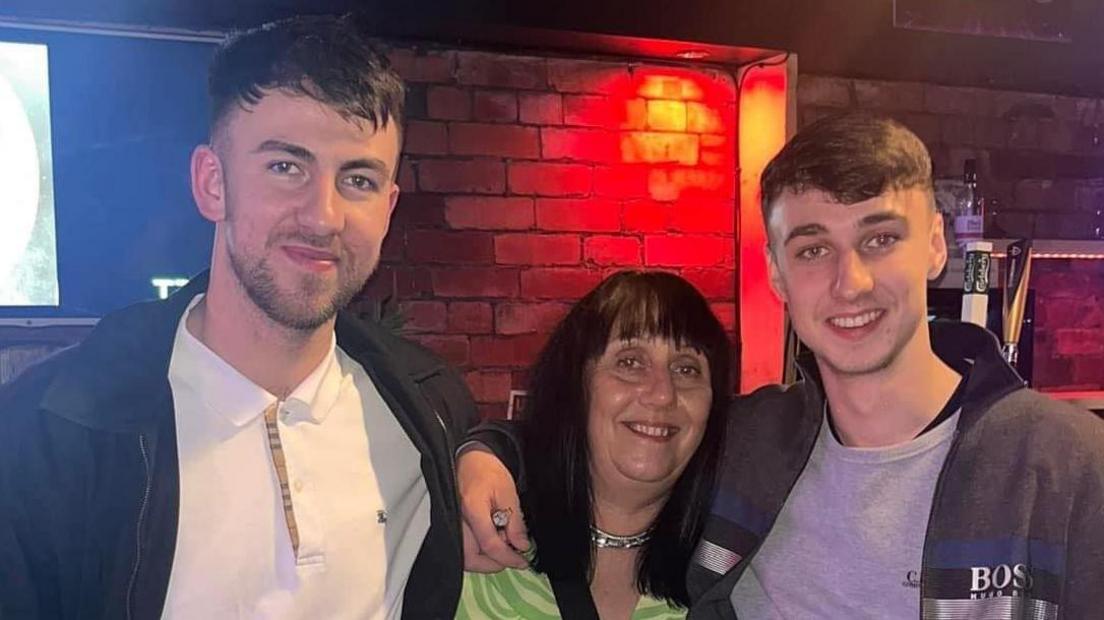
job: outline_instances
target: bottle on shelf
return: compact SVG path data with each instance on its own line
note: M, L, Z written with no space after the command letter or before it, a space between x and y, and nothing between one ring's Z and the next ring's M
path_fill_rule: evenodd
M953 225L956 241L960 247L964 247L968 242L981 240L984 236L984 199L977 184L976 159L967 159L964 163L964 189L957 202Z

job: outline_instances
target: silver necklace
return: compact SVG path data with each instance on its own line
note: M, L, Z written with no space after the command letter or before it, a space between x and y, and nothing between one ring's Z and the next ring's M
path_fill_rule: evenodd
M650 527L639 533L625 536L613 534L604 531L591 524L591 538L594 545L599 548L630 549L640 547L650 540L652 533L652 528Z

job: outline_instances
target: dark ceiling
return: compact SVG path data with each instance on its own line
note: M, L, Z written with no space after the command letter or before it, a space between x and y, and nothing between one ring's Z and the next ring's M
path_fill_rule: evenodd
M201 30L227 30L298 13L339 13L357 10L378 34L438 40L444 43L486 42L501 27L525 27L701 42L726 46L748 46L796 51L801 72L887 79L919 80L956 85L1104 96L1104 3L1099 0L1006 0L1002 2L1067 7L1070 43L1035 42L1013 39L904 30L893 27L893 0L776 0L767 3L736 0L559 0L542 2L531 0L183 0L4 0L0 5L0 18L106 23Z

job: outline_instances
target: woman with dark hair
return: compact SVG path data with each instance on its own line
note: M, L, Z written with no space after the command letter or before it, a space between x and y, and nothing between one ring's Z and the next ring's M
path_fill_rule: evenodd
M701 530L720 459L729 395L729 347L725 331L700 293L682 277L662 272L620 272L606 279L577 303L555 329L531 372L529 394L520 429L524 452L525 487L521 499L531 539L530 570L507 569L497 574L467 573L457 619L551 618L683 618L689 602L684 582L689 560Z

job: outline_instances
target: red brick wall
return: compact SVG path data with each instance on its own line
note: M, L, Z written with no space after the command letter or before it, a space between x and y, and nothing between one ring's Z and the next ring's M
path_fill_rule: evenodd
M616 62L494 54L460 50L393 49L392 61L410 85L405 159L399 177L403 190L380 268L367 293L376 298L392 296L401 301L407 331L462 369L485 416L503 416L509 389L524 386L524 371L565 309L613 270L637 267L677 270L701 288L731 332L735 321L735 88L730 76L718 72Z
M997 202L987 224L987 234L996 237L1032 237L1038 239L1099 239L1104 217L1104 101L1046 94L949 87L913 82L890 82L803 75L797 84L800 121L803 125L832 112L855 108L882 110L910 126L929 145L939 177L959 177L965 158L978 159L980 185L987 196ZM1035 385L1045 388L1104 390L1104 261L1038 260L1033 263L1032 284L1036 290Z

